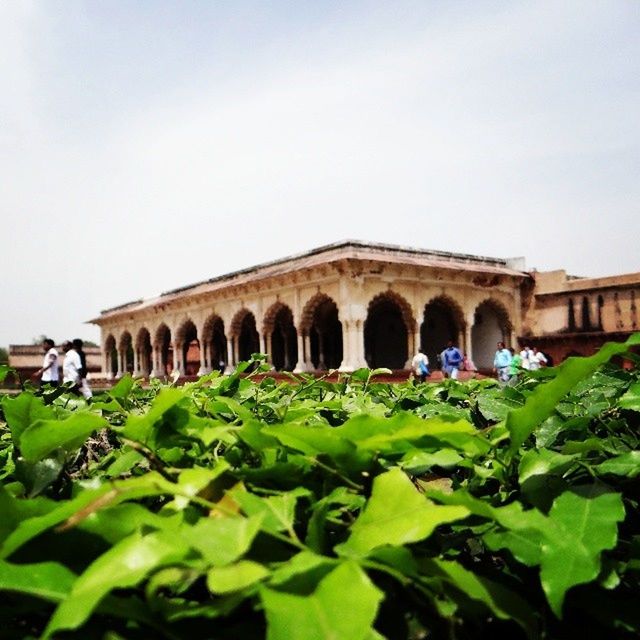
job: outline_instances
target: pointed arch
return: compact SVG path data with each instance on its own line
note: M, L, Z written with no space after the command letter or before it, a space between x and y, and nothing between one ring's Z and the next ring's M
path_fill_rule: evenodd
M133 340L131 334L127 329L120 336L118 352L120 352L121 366L119 369L119 373L133 373L134 367L134 361Z
M263 322L263 333L266 337L268 351L274 368L279 371L283 370L292 371L297 363L298 357L297 334L293 319L293 314L290 307L278 301L271 306L266 313Z
M224 320L218 315L214 313L207 318L203 327L202 336L202 347L205 353L205 366L210 370L218 370L223 372L227 363L229 362L229 354L227 354L227 339L225 333Z
M169 375L173 369L173 348L171 331L165 323L161 323L154 333L154 346L157 351L157 370L160 375Z
M409 304L401 295L390 290L377 295L369 302L367 316L364 326L364 342L365 356L368 366L373 368L382 367L387 367L391 369L403 369L409 357L408 339L413 336L415 328L415 320Z
M302 332L304 353L302 359L308 367L322 370L338 368L343 360L343 332L337 304L331 297L323 293L318 292L308 300L303 309L299 330Z
M175 341L179 357L179 367L182 374L189 376L197 375L200 368L200 343L196 325L190 318L186 318L176 332Z
M152 371L152 345L150 331L145 327L141 327L137 333L135 343L135 349L137 357L138 367L138 371L135 373L147 377Z
M464 314L459 304L448 295L443 294L434 297L425 304L420 332L421 344L433 367L435 367L440 353L445 349L450 341L460 348L461 338L465 325Z
M492 369L497 342L501 341L508 345L510 341L510 336L513 326L507 310L503 304L492 298L487 298L476 307L474 314L474 322L471 332L472 349L475 363L481 369Z
M252 354L260 352L260 344L259 335L256 326L256 320L254 315L250 310L243 308L237 312L231 324L231 331L235 344L235 348L239 361L248 360Z

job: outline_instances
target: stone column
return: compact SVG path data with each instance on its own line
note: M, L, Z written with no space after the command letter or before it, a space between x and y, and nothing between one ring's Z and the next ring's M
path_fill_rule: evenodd
M200 366L197 375L201 376L211 372L211 368L207 365L207 357L208 347L206 342L201 341L200 346Z
M305 337L299 330L297 333L298 360L293 371L295 373L301 373L307 371L305 357Z
M469 359L473 360L472 335L472 326L468 321L465 327L465 335L463 351L466 352Z
M234 340L230 336L227 340L227 360L225 372L226 374L233 372L235 365Z
M260 346L260 350L262 354L267 354L266 335L266 333L260 333L259 336Z
M342 320L343 332L343 362L338 370L348 372L367 366L364 351L364 333L363 320L359 319Z
M308 331L303 333L304 361L304 366L306 371L312 371L314 367L311 357L310 335Z
M103 368L104 374L106 379L113 379L113 373L111 369L111 352L106 349L103 353Z
M137 347L133 349L133 376L140 376L140 351Z
M120 378L124 375L126 366L126 351L121 349L117 351L118 356L117 361L118 359L118 370L116 373L116 378Z
M182 364L182 344L178 343L174 341L173 346L173 367L172 376L175 376L176 374L183 375Z
M408 356L404 368L406 369L410 369L413 356L416 352L415 339L415 330L408 330L407 335L407 352Z
M267 356L266 362L270 365L272 365L272 335L273 334L269 333L264 336L265 344L265 352Z

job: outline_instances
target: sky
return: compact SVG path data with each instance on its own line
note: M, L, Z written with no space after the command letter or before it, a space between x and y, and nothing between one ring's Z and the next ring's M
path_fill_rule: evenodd
M336 241L353 239L499 257L525 256L527 267L590 276L640 271L640 3L635 0L387 1L262 0L225 2L145 0L111 2L66 0L0 2L0 198L2 291L0 345L30 343L37 336L99 340L99 329L86 323L103 309Z

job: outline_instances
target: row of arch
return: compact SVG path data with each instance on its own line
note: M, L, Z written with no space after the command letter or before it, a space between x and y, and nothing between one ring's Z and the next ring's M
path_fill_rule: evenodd
M212 314L204 324L200 333L193 320L187 319L173 332L165 322L152 332L144 326L133 334L127 330L117 337L110 333L104 341L105 369L108 375L118 375L128 371L140 375L168 375L177 368L182 375L194 375L216 370L228 370L257 352L267 353L272 366L278 371L339 369L345 356L345 334L337 303L326 294L318 294L305 306L297 327L291 308L280 301L272 305L263 317L260 332L253 312L245 308L237 313L227 327L220 315ZM437 355L452 341L474 355L478 367L492 366L496 340L509 340L513 328L505 307L491 298L476 306L472 326L468 326L461 308L453 299L444 295L435 298L425 305L419 327L408 301L394 291L388 291L374 297L369 303L362 330L358 335L356 348L362 349L364 360L369 367L406 368L416 348L422 345L431 362L435 364Z

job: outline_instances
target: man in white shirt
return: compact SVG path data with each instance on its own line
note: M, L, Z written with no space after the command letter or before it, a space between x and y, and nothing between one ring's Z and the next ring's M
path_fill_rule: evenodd
M530 360L530 370L539 370L542 366L546 366L548 362L546 356L535 347L533 347L532 354Z
M429 362L428 358L420 347L412 360L412 368L417 378L419 378L423 383L429 375L429 370L428 368Z
M63 384L72 383L72 390L77 393L80 387L82 366L80 357L70 341L65 341L63 345L63 350L65 354L63 364Z
M531 358L533 354L532 350L529 346L525 345L520 353L521 359L522 357L521 367L526 370L530 369L531 362Z
M34 377L40 377L40 386L48 385L55 387L59 385L58 353L54 346L54 341L46 337L41 344L45 354L42 367L34 373Z

